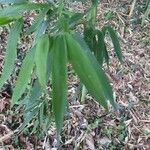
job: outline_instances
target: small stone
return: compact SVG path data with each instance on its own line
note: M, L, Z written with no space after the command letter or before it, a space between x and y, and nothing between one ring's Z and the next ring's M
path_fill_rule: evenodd
M107 147L110 145L111 141L109 138L105 137L103 139L102 137L99 141L99 142L102 146Z

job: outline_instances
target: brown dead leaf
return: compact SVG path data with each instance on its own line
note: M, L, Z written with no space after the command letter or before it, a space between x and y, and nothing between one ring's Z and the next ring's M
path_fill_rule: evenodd
M95 150L94 141L93 136L91 134L87 134L86 137L86 143L88 147L88 149L93 150Z
M8 99L4 97L4 99L3 97L0 101L0 112L1 112L7 107L5 106L9 104L9 99Z

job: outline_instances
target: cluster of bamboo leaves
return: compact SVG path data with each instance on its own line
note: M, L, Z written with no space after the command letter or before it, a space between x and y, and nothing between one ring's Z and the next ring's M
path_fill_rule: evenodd
M147 19L150 14L150 0L147 0L146 2L144 16L143 14L141 25L144 26L144 24L146 19L146 17Z
M33 37L32 43L29 43L29 48L23 61L16 81L14 86L11 105L17 104L25 106L24 121L22 129L34 118L36 121L34 131L40 122L45 130L49 125L51 113L53 112L58 133L60 134L63 122L64 115L66 111L67 101L67 65L71 64L73 68L80 80L85 86L88 91L104 108L108 109L108 100L116 110L118 105L114 101L112 88L102 68L103 62L109 63L109 57L105 43L105 35L109 34L112 40L117 58L122 62L122 56L119 43L115 31L110 26L106 26L101 29L96 29L94 24L96 13L97 1L95 0L91 1L91 7L83 13L76 12L66 9L63 0L58 2L48 1L45 3L36 3L26 0L0 0L0 4L4 7L0 11L0 25L10 25L10 30L7 39L6 51L2 73L0 77L0 90L10 77L15 67L15 63L17 56L17 44L21 37L21 35L27 34ZM24 32L22 31L23 25L23 13L32 10L36 10L37 15L28 30ZM85 25L83 34L76 32L76 27L81 24ZM46 94L49 94L52 99L52 111L51 110L51 106L47 97ZM47 87L49 82L52 86L52 91L51 94ZM32 80L33 75L38 77L34 80Z

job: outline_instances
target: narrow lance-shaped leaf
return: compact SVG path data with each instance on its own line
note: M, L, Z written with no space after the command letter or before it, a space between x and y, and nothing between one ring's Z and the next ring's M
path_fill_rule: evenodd
M150 0L148 0L147 3L145 12L142 18L141 25L142 26L144 26L144 23L147 17L149 16L150 12Z
M97 71L97 72L99 75L99 80L100 80L102 84L101 85L105 96L107 100L109 100L112 105L115 109L117 109L117 105L114 100L113 98L113 94L112 89L106 76L102 69L99 67L98 63L95 58L91 53L91 51L84 40L83 40L82 36L78 33L77 33L73 35L74 38L79 44L85 53L88 53L86 54L90 57L88 58L92 64L95 71ZM95 65L95 69L94 67Z
M0 25L4 25L9 24L9 23L17 20L18 19L20 18L18 17L0 17Z
M74 43L72 47L70 46L68 54L69 53L70 60L71 64L72 63L75 70L79 76L82 82L86 87L90 94L94 96L99 103L104 107L107 108L107 104L106 99L107 101L108 99L115 109L117 109L117 106L115 102L114 101L113 96L112 89L106 76L102 69L100 68L96 59L89 50L87 50L86 51L87 46L82 46L86 43L81 41L84 41L82 40L81 39L80 43L76 43L76 42L73 38L71 43ZM70 50L71 48L73 49L71 50ZM85 50L83 50L84 48ZM70 54L69 52L71 52Z
M12 105L14 105L22 95L24 92L28 84L31 77L32 69L33 71L34 61L35 51L35 47L31 48L29 52L27 54L25 58L21 67L19 75L16 82L15 87L13 91L12 101Z
M42 125L44 118L45 120L44 115L44 102L40 105L39 112L39 124Z
M38 107L35 106L39 106L39 105L41 101L40 96L42 95L43 89L41 86L41 84L37 81L39 80L36 80L28 96L24 98L24 99L20 102L24 104L26 109L25 112L29 113L28 114L27 116L24 116L25 118L21 127L20 126L20 130L21 130L33 119L34 115L38 113L39 111ZM49 51L49 55L47 63L47 81L49 77L51 72L51 56ZM30 119L29 120L28 115L30 115ZM50 119L49 116L48 118Z
M41 25L44 20L44 18L49 9L50 8L46 8L42 10L41 11L37 17L35 19L31 26L30 26L28 31L26 31L30 33L36 30L40 25L41 27Z
M29 106L31 103L34 103L35 103L36 99L39 98L42 93L43 89L42 89L40 84L38 80L36 80L33 86L30 90L32 91L29 92L29 96L26 97L21 101L17 103L22 104L26 104L22 101L25 101L26 103L26 99L29 99L27 100L31 102L30 104L29 102L27 102ZM36 45L37 42L40 36L42 36L45 31L47 27L47 23L45 22L43 22L41 27L38 27L37 30L39 30L35 33L34 38L34 40L32 44L32 45ZM49 75L51 72L51 66L50 68L51 64L51 56L50 51L48 55L47 66L47 80L48 82ZM50 46L50 50L52 46L52 43ZM51 43L53 42L49 42Z
M108 65L109 63L109 58L106 47L104 39L104 36L102 32L98 30L96 30L97 38L98 36L97 49L97 59L101 66L103 64L103 60L105 59Z
M54 114L56 123L57 131L58 134L60 134L61 128L63 124L63 119L66 108L67 90L67 49L65 39L62 37L64 36L59 36L54 41L53 54L52 72L52 78L53 102L52 100Z
M47 60L49 49L49 36L45 34L46 35L44 35L40 38L39 39L36 46L35 62L36 64L36 72L40 83L45 89L46 85L46 80L47 64Z
M69 23L72 28L80 22L80 21L82 17L83 19L84 13L73 13L73 14L69 19Z
M44 92L42 87L41 86L41 85L38 80L35 80L35 81L31 89L30 90L28 98L27 96L28 101L26 105L28 104L29 106L33 103L36 104L37 102L37 98L38 100L41 95L43 91ZM52 44L50 44L50 50L48 54L47 65L47 72L46 76L47 74L46 79L47 82L49 79L50 73L51 75L52 65L52 57L51 52L52 54L51 50L52 46L51 48ZM50 43L52 43L52 39L51 38ZM23 101L27 98L25 98L21 101ZM24 105L24 102L20 102L23 103Z
M12 3L16 4L23 3L27 2L27 0L0 0L0 4L8 4Z
M17 42L20 35L21 30L23 21L20 19L15 22L10 30L10 32L8 36L7 44L6 49L6 55L4 61L4 65L2 74L0 80L0 90L3 85L9 78L14 68L15 58L16 60L17 54L17 49L16 51L17 46Z
M26 97L22 99L19 103L19 106L21 106L20 104L26 105L25 106L25 114L23 123L21 127L20 126L20 130L23 130L26 125L33 119L34 116L38 114L39 110L38 106L39 106L41 101L40 97L44 91L42 87L41 86L41 85L38 80L36 80L33 86L30 90L30 91ZM35 39L33 46L36 42L37 43L38 40L35 40L37 39L45 32L47 25L46 21L41 24L43 25L39 27L38 25L37 30L35 34ZM48 81L51 71L51 63L52 59L51 61L52 55L51 57L51 52L52 51L49 51L48 55L47 64L47 72L46 76L47 74L46 80ZM51 37L50 40L50 50L51 50L52 46L52 41L53 41ZM35 127L33 130L36 128L36 124ZM50 117L47 118L50 119Z
M115 31L113 30L114 29L109 26L105 26L107 27L104 27L104 30L105 32L108 31L110 36L111 37L115 52L118 58L121 63L123 62L122 58L122 54L119 41Z
M93 52L97 59L97 43L98 45L97 40L95 34L95 30L93 30L93 38L92 42L93 40L93 44L92 48Z
M83 55L87 55L88 59L92 65L95 73L95 71L96 71L98 75L99 79L101 83L102 84L100 84L102 88L106 99L109 100L112 105L115 109L117 109L117 105L114 100L113 98L113 94L112 89L106 76L103 71L99 66L98 63L93 55L92 55L90 50L88 46L84 40L83 40L82 36L78 33L77 33L73 35L74 40L76 40L76 41L80 46L82 50L83 50L85 54ZM98 99L96 100L99 101L100 104L102 102ZM70 60L71 63L71 59L72 59L71 57L69 58ZM95 96L91 93L95 98L97 97ZM98 83L97 81L97 85L99 85ZM78 57L77 60L79 60ZM83 71L82 68L81 71ZM85 74L84 74L85 76L87 75ZM88 69L87 66L86 68ZM87 78L86 76L85 78ZM90 84L89 85L90 87Z
M28 110L25 114L24 112L23 117L24 119L22 124L19 128L19 131L22 131L28 124L33 118L35 115L36 117L39 111L38 107L35 107L34 109L33 107L31 111Z
M47 21L43 21L45 22L42 22L41 26L38 26L33 35L34 39L35 44L36 43L38 39L42 34L43 36L43 32L44 34L48 26L48 22Z
M94 33L92 28L87 26L87 27L84 28L84 34L83 32L84 36L84 39L88 46L89 46L90 50L94 51L93 48L93 38L94 34L93 36Z
M102 74L104 74L102 70L99 70L98 63L96 66L93 62L92 64L92 61L96 61L95 60L92 53L91 52L87 50L83 50L79 44L71 35L67 34L66 33L66 38L67 42L69 59L71 63L77 74L81 80L84 85L85 85L87 89L96 99L103 107L107 108L107 103L105 95L103 88L104 84L103 86L102 83L99 77L102 77L102 80L106 81L106 84L110 84L107 82L107 78Z
M30 89L29 96L27 96L28 101L30 101L30 103L28 102L27 102L29 106L31 103L36 103L35 102L41 95L43 91L43 89L40 84L38 80L36 80L32 88ZM47 25L46 27L45 22L42 23L44 24L40 29L38 26L38 31L35 35L34 38L35 36L35 40L33 43L34 46L36 44L38 40L36 40L37 39L41 36L43 36L41 35L45 32ZM49 51L48 55L47 64L47 75L46 79L48 82L51 71L51 65L52 59L51 61L52 56L51 55L51 51L50 51ZM53 41L51 37L50 40L50 49L51 50ZM22 100L23 101L27 98L26 97ZM18 104L22 103L24 102L18 102L20 103Z
M16 16L21 15L26 11L35 10L48 8L51 7L47 4L35 3L26 3L24 4L14 5L7 7L3 9L0 9L0 16Z

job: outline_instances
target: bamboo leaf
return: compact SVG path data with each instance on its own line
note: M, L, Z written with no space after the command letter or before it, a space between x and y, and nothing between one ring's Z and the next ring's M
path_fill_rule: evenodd
M36 71L39 81L43 88L44 87L45 89L46 85L46 81L47 65L47 60L49 49L49 39L48 35L44 34L46 35L44 35L40 38L39 39L37 43L36 50L35 59L36 67Z
M115 52L118 58L121 63L123 62L122 58L122 54L120 44L117 36L115 31L113 30L114 29L109 26L105 26L107 27L103 27L105 28L105 32L108 31L110 36L111 37Z
M11 22L15 21L19 19L19 17L0 17L0 25L5 25L10 23Z
M74 69L84 85L85 85L88 91L101 103L103 107L107 108L107 104L103 90L101 85L101 81L99 79L98 75L102 75L101 74L97 74L97 71L95 71L95 67L98 67L92 64L91 61L93 61L93 55L89 52L91 51L84 51L78 43L74 39L71 35L67 34L66 37L68 47L68 51L69 59L71 63L72 64ZM105 78L104 79L105 81Z
M105 108L107 108L107 101L105 100L109 100L113 106L115 109L116 107L116 105L113 98L112 88L111 87L106 76L101 68L100 69L98 63L95 58L90 51L86 50L83 50L79 43L70 35L68 33L66 36L68 48L68 53L69 59L75 70L82 82L86 87L90 94L94 96L99 103Z
M103 55L104 55L105 62L106 62L108 66L109 64L109 57L107 49L104 49Z
M12 3L16 4L23 3L27 2L27 0L0 0L0 4L8 4Z
M33 68L34 64L35 48L34 46L33 48L31 48L29 52L27 54L25 58L21 67L19 75L16 82L15 87L13 91L12 101L12 105L14 105L22 95L24 92L29 82L30 78Z
M23 114L23 118L24 118L23 122L19 129L21 131L24 129L33 118L33 117L37 115L39 111L38 107L34 108L33 109L29 111L29 110L25 113Z
M107 77L104 72L99 66L98 63L93 55L91 55L91 51L87 51L87 54L88 52L90 63L91 61L94 67L95 65L95 72L96 70L99 77L99 81L100 80L103 91L106 99L110 101L110 102L114 108L115 109L117 110L117 105L114 100L113 95L112 89L109 82ZM104 57L108 65L109 61L109 58L107 50L108 49L104 49ZM80 46L82 47L81 44Z
M94 35L93 28L89 27L85 27L84 29L84 33L83 33L84 35L84 39L87 44L92 51L94 51L93 46L93 39Z
M52 100L54 114L56 123L57 131L57 132L59 136L63 123L63 119L66 108L67 90L67 49L65 39L61 36L59 37L57 37L55 41L54 39L53 55L52 72L52 79L53 97L53 102Z
M7 44L6 49L6 55L4 61L4 65L2 74L0 80L0 90L3 85L9 78L14 68L14 65L17 54L17 49L16 51L17 46L17 42L20 35L21 30L23 22L20 18L19 20L18 20L15 22L10 30L10 32L8 36Z
M147 3L145 12L143 18L142 16L141 26L145 26L144 25L146 19L150 13L150 1L148 0Z
M0 16L15 16L22 15L25 11L36 10L48 8L51 7L47 4L35 3L26 3L24 4L14 5L7 7L3 9L0 9Z
M40 96L43 90L42 89L40 84L38 80L36 80L30 92L30 97L29 101L32 102L32 100L35 104L35 102Z
M98 38L97 53L97 59L100 65L104 64L103 63L104 58L106 62L108 65L109 63L109 58L105 43L104 38L103 32L99 30L96 30L96 31Z
M30 33L35 31L35 29L36 31L39 26L41 27L41 25L44 20L44 18L49 9L50 8L48 8L41 10L41 11L37 17L35 19L33 23L29 28L28 32Z
M77 32L78 33L73 34L73 38L78 42L83 50L85 50L85 52L88 51L88 52L91 51L89 47L86 43L81 34Z
M85 13L73 13L73 14L69 19L69 23L71 27L73 27L78 24L81 18L83 18L84 14Z
M46 30L48 26L48 22L46 21L42 22L41 26L40 27L39 25L33 34L34 38L34 41L38 41L36 40L44 33L45 33Z

